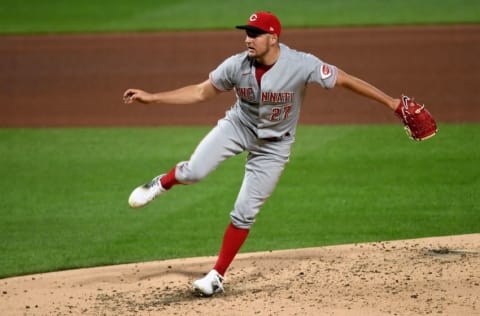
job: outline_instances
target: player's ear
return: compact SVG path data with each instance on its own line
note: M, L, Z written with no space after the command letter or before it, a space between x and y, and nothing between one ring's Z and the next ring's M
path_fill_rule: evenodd
M275 34L270 34L270 43L273 44L277 44L279 39L277 38L279 37Z

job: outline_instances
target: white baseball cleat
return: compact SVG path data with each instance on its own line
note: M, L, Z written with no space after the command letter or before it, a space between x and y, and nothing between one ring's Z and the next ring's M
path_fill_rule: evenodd
M203 296L211 296L214 294L224 292L224 289L222 283L224 279L216 270L211 270L206 276L201 279L197 280L193 283L193 289L194 293Z
M144 206L149 203L162 193L166 191L161 185L160 180L164 175L159 175L153 179L149 182L136 188L131 194L128 201L129 205L133 208L139 208Z

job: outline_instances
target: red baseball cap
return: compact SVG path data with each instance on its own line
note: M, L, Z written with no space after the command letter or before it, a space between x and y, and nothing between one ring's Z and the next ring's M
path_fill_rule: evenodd
M278 18L273 14L269 12L256 12L251 15L248 21L247 25L236 26L237 29L243 29L254 32L260 34L266 33L275 34L280 37L281 29L281 24Z

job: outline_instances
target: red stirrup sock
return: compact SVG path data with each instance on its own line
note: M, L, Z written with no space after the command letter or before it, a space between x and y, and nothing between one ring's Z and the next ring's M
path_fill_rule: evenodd
M214 268L220 275L224 276L227 269L240 249L247 237L249 233L250 229L243 229L237 228L230 223L225 232L223 241L221 249L216 263Z
M176 166L170 170L167 174L160 179L160 182L162 186L165 190L168 190L173 186L181 183L176 179L175 175L176 171Z

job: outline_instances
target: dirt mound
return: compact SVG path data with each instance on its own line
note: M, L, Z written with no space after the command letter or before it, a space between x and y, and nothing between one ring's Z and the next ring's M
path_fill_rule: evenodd
M224 293L211 298L200 298L193 295L190 289L192 281L200 277L212 267L215 257L206 257L170 260L66 271L5 279L1 281L1 303L0 310L2 315L230 315L422 315L433 314L456 315L480 315L480 234L467 235L302 249L242 254L237 257L226 277Z

